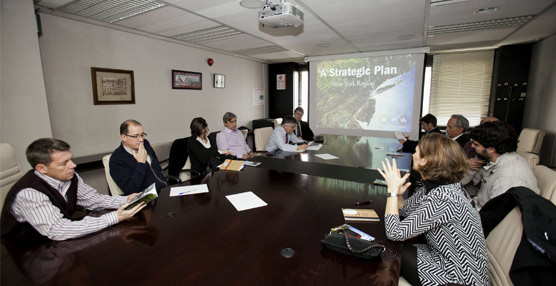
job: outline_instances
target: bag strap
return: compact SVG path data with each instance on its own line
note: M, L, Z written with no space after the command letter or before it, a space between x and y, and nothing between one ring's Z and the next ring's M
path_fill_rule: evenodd
M344 230L344 235L346 243L347 246L350 251L357 254L360 254L367 251L368 250L374 248L380 248L382 253L383 250L384 252L385 247L381 245L375 244L373 244L367 247L362 250L354 250L349 241L347 233Z

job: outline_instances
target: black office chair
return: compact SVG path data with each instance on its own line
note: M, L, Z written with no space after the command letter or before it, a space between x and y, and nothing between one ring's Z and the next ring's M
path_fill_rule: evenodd
M167 176L171 185L183 182L188 180L187 177L190 179L193 175L189 168L184 169L189 158L187 146L187 142L192 137L186 137L184 138L180 138L175 140L172 144L169 157L169 162L167 172L168 172ZM188 172L190 174L182 174Z

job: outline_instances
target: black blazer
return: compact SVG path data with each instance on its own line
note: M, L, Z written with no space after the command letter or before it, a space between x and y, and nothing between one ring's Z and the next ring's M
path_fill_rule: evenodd
M308 141L313 141L314 139L314 135L308 123L303 121L300 121L301 129L302 136L301 136L303 140ZM299 135L298 137L300 137Z
M205 148L196 138L192 137L187 141L187 147L191 161L191 170L196 173L203 174L210 170L215 171L218 165L220 165L224 160L220 155L217 148L216 140L212 139L213 136L208 136L211 146L209 149Z

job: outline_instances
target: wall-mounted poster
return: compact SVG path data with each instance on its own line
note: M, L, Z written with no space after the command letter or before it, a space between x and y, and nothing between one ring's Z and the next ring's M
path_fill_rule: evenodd
M202 74L197 72L184 71L178 70L172 70L172 89L191 89L202 90Z
M276 89L279 90L286 90L286 74L277 74L277 78Z
M134 75L132 70L126 70L91 67L94 105L125 104L135 104L134 85Z
M264 103L264 92L262 88L254 88L253 91L253 105L263 105Z

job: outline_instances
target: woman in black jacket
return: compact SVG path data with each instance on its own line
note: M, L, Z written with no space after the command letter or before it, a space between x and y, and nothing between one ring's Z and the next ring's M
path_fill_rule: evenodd
M200 117L197 117L192 120L190 127L192 136L187 142L187 146L191 160L191 168L194 173L202 174L217 170L217 166L221 164L224 160L224 158L218 151L215 140L210 140L208 136L209 130L206 120Z

